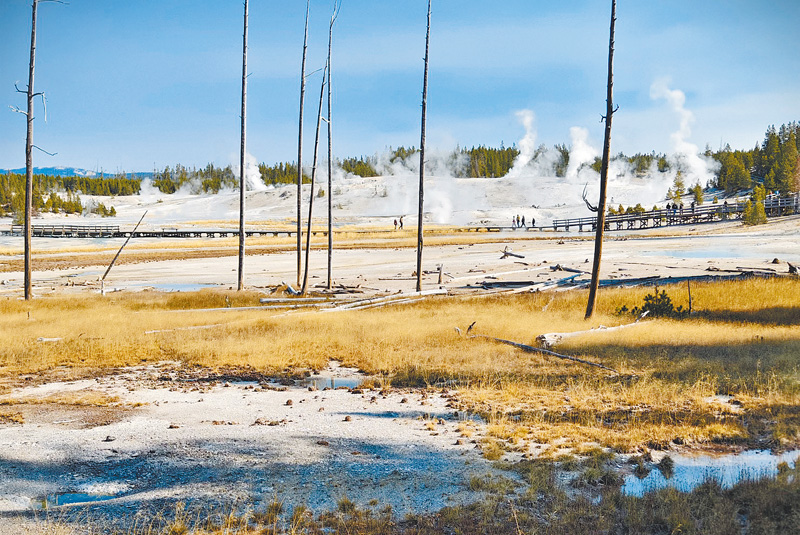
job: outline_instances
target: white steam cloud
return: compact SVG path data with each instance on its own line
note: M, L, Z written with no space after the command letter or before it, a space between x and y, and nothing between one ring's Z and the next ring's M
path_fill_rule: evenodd
M249 153L246 153L245 158L245 169L246 191L267 191L267 185L263 182L258 166L258 162L256 158ZM241 176L240 171L240 166L238 163L234 169L237 179Z
M510 178L518 177L523 171L532 161L536 152L537 132L535 128L535 115L533 111L525 110L516 111L516 115L525 130L524 136L517 145L520 152L507 176Z
M703 187L714 178L714 173L718 164L713 160L700 155L699 147L687 140L691 137L691 126L695 121L694 114L685 108L686 98L685 93L677 89L670 89L668 79L663 78L655 81L651 86L650 91L651 100L666 100L674 112L678 115L680 123L679 129L670 136L673 153L672 160L685 175L685 181L687 185L698 183Z

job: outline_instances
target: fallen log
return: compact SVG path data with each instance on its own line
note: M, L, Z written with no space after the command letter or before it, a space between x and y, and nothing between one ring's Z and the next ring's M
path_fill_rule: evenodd
M525 352L541 354L554 357L561 359L579 363L607 370L619 375L619 371L601 364L571 356L561 354L545 349L538 348L524 344L485 335L471 335L466 337L471 339L478 338L491 340L500 343L512 346ZM457 329L459 333L461 329Z
M559 264L557 264L549 267L553 271L564 271L581 274L586 273L590 273L585 271L577 269L566 267Z
M635 322L628 324L621 325L613 327L608 327L601 325L596 328L588 330L564 333L548 333L542 334L536 337L536 341L543 345L546 348L550 348L568 338L579 336L586 334L595 334L599 332L611 332L639 325L641 325L640 321L650 312L646 311L638 317Z
M302 303L317 302L330 301L333 299L329 297L307 297L303 298L260 298L259 302L263 304L288 303Z
M761 271L764 272L777 273L777 270L776 270L772 268L761 268L753 267L755 268L747 267L743 267L737 266L736 269L740 271L753 272Z
M504 259L508 257L513 257L523 259L525 258L525 256L513 252L506 246L503 251L501 251L503 256L501 256L501 259Z
M448 293L446 289L434 289L418 292L404 293L400 293L388 296L365 299L353 301L337 306L331 309L336 311L345 310L352 310L366 307L370 307L378 304L394 302L401 300L407 300L416 297L422 297L436 295L444 295Z

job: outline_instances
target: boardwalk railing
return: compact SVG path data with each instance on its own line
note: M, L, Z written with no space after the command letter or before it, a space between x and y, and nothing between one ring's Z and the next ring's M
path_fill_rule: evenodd
M116 225L33 225L31 234L35 237L68 238L123 238L131 236L138 238L221 238L238 236L238 229L183 229L175 227L165 227L154 229L123 230ZM296 231L289 230L245 229L246 237L279 236L292 236ZM24 231L23 225L12 225L10 232L6 231L2 233L14 236L22 236ZM312 236L322 235L327 237L327 231L319 230L312 230Z
M741 219L746 205L744 201L685 208L656 210L625 214L610 214L606 216L605 229L610 231L633 230L737 219ZM91 238L124 238L130 236L140 238L221 238L238 236L238 229L208 229L165 227L154 229L122 230L116 225L32 225L32 235L36 237ZM765 214L770 217L800 213L800 193L785 196L771 195L764 200ZM552 222L553 230L596 230L597 217L590 217L567 219L557 219ZM539 231L545 228L532 226L517 227L494 225L460 227L456 231L471 232ZM296 236L296 231L277 229L245 229L246 237L287 236ZM24 229L23 225L12 225L10 230L0 230L0 235L22 236ZM312 230L311 235L327 236L327 230ZM356 231L349 230L341 232L382 232L374 230Z
M119 226L103 225L95 225L91 226L83 225L32 225L32 235L38 237L114 237L119 234L120 230ZM12 235L22 235L24 231L24 225L12 225L11 232Z
M622 230L634 230L676 225L693 224L734 219L741 219L746 207L746 202L726 203L701 206L696 206L692 208L681 207L676 209L663 209L632 213L607 215L604 226L607 231ZM781 197L776 195L769 196L765 199L764 204L766 215L770 217L800 213L800 192L790 195ZM597 216L572 219L557 219L553 221L552 226L555 231L562 230L569 231L577 226L579 231L588 230L596 231Z

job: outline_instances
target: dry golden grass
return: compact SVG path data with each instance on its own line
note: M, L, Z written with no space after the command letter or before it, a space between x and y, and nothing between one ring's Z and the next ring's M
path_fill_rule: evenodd
M514 448L521 441L573 446L594 443L626 451L647 447L666 447L673 441L691 444L758 442L770 446L800 442L800 305L800 279L755 280L751 281L692 285L694 316L683 320L653 319L635 328L570 338L557 348L559 352L596 360L619 370L619 375L548 357L528 353L487 340L459 336L454 329L477 321L474 332L532 344L541 333L580 331L602 324L609 326L632 321L613 312L622 305L637 306L652 288L602 290L598 315L590 323L583 320L586 292L505 296L476 299L437 297L412 305L364 311L288 314L269 311L205 311L193 309L223 307L227 297L236 306L257 305L259 294L212 291L194 293L51 297L25 302L9 299L0 301L0 376L43 371L60 365L78 369L112 368L170 359L205 366L243 366L268 373L323 368L330 359L386 378L395 385L427 386L442 383L459 385L461 409L480 411L492 421L491 438ZM665 288L676 305L688 305L685 284ZM739 406L714 399L717 394L734 395ZM43 343L39 338L62 340Z
M28 396L24 397L7 397L0 400L0 406L19 405L43 405L47 404L54 405L63 405L81 407L106 407L119 404L120 400L117 396L110 396L103 393L83 390L85 391L65 392L39 397Z
M0 424L24 424L24 418L21 414L17 412L5 411L0 411Z

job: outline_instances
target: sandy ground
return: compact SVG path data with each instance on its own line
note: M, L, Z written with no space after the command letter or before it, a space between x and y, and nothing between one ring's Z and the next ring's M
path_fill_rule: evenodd
M480 495L469 490L469 477L493 471L480 454L473 439L461 438L457 426L465 416L448 408L449 392L430 394L419 391L352 389L338 384L354 385L361 379L354 370L340 368L334 363L313 382L284 385L259 377L211 376L207 370L183 369L175 363L123 370L97 379L42 384L14 390L1 399L40 400L55 393L100 393L120 398L112 406L80 408L31 404L24 408L26 424L0 426L0 524L22 512L41 509L45 500L73 500L84 503L59 507L79 514L129 522L138 510L159 510L176 501L205 505L236 502L260 510L277 498L289 506L303 504L318 512L336 508L337 501L345 497L363 507L391 505L396 513L435 511L445 506L475 501Z

